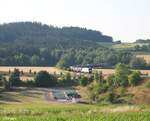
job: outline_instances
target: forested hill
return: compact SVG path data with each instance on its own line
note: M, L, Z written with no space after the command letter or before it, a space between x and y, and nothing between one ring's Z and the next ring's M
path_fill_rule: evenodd
M104 35L101 32L92 30L87 30L86 28L72 27L66 27L60 28L52 26L44 25L40 23L34 22L21 22L17 23L13 23L5 24L0 25L0 42L8 43L12 42L19 45L22 44L34 44L34 46L38 46L42 47L43 46L47 46L47 45L52 48L58 48L56 47L66 48L79 47L83 46L85 47L90 45L93 46L97 46L97 42L113 42L113 41L112 37Z
M126 53L122 53L118 54L118 52L113 51L105 47L101 46L102 43L107 43L111 44L113 41L112 37L104 35L101 32L77 27L66 27L60 28L52 26L44 25L40 23L32 22L20 22L18 23L14 23L4 24L0 25L0 66L51 66L68 67L71 65L97 64L106 62L111 65L115 65L118 62L126 61L128 64L130 54Z

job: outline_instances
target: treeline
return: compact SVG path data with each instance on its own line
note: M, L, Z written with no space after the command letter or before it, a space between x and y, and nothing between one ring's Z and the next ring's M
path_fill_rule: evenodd
M67 68L72 65L78 65L97 64L104 64L107 66L104 68L113 68L118 63L122 63L130 65L131 68L140 69L148 69L150 68L150 64L146 63L146 61L142 58L138 58L134 56L131 52L127 51L118 51L109 49L102 47L97 48L93 48L67 49L56 49L52 50L48 49L40 49L33 47L29 47L23 46L25 47L20 46L16 47L10 46L12 47L2 49L1 47L0 51L0 66L4 65L7 66L56 66L60 68Z
M139 52L137 51L144 52L150 52L150 43L146 45L143 45L139 46L141 45L137 45L134 47L134 51Z
M65 67L69 67L71 65L81 65L94 64L98 64L105 63L107 68L113 67L118 63L120 62L125 64L129 64L131 59L132 59L132 54L130 52L120 51L119 51L112 50L99 48L95 49L97 48L92 49L94 48L90 48L88 49L71 50L67 51L69 52L63 53L63 54L57 64L57 66L62 68Z
M107 64L109 67L114 66L119 62L127 64L129 64L130 61L132 57L132 54L129 52L110 50L106 48L101 47L97 48L92 48L68 49L56 49L52 50L48 48L43 49L39 49L34 47L24 46L16 46L14 47L12 46L8 48L0 48L0 65L11 66L57 66L62 68L64 67L68 67L72 65L81 65L92 64L107 63Z

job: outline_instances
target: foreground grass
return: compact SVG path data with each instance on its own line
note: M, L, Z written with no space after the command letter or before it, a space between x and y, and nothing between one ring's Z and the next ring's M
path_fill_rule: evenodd
M53 103L45 104L47 103L32 104L25 103L23 104L1 104L0 107L0 121L150 121L150 112L145 110L141 110L139 107L140 110L132 110L120 112L119 111L115 112L114 111L110 109L115 109L119 106L114 105L106 106L86 105L82 104L71 104ZM120 106L122 110L123 108L127 106Z
M129 112L127 113L107 113L91 114L72 114L68 113L67 115L67 113L61 114L53 114L37 115L18 115L14 116L16 115L6 116L1 116L0 119L2 121L8 121L12 120L17 121L149 121L150 119L150 113L146 112L138 112L138 113L133 112Z
M51 102L46 100L44 96L45 92L43 89L30 89L26 90L21 90L8 92L4 92L0 94L0 121L150 121L150 109L148 105L147 107L141 106L119 105L103 105L99 106L99 105L78 104L68 104Z

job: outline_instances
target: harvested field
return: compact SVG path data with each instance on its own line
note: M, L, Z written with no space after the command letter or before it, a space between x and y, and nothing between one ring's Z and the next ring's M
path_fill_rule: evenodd
M143 74L149 75L150 77L150 70L141 70L139 71Z
M20 77L22 81L33 80L34 80L34 77L24 76L22 76Z
M97 72L102 71L103 74L107 76L108 75L115 73L115 70L113 69L94 69L94 71L99 71ZM150 76L150 70L137 70L139 71L143 74L145 75L145 74Z
M137 55L136 57L140 58L144 58L144 60L148 63L150 63L150 55Z
M109 75L115 73L115 70L113 69L95 69L92 71L96 72L96 71L100 72L100 71L105 75Z
M22 76L19 78L23 81L34 80L34 76L30 77L31 76ZM3 77L7 78L5 79L9 79L9 76L8 75Z
M6 66L1 66L0 68L0 72L7 72L12 71L16 68L20 70L21 71L26 72L24 73L29 73L30 69L32 73L33 72L46 71L52 74L57 73L55 74L60 74L60 73L65 71L60 69L59 69L55 67L16 67L18 66L14 67Z
M53 73L60 74L62 72L67 72L67 71L59 69L55 67L13 67L5 66L1 66L0 68L0 72L4 72L8 73L10 69L10 71L12 71L16 68L19 69L19 70L24 72L25 73L29 73L30 69L32 73L42 71L46 71L50 73L51 74L55 74ZM99 71L97 72L102 71L103 75L106 76L114 73L116 71L113 69L93 69L93 72ZM142 74L146 74L150 76L150 70L139 70ZM32 80L33 78L34 77L25 76L20 77L23 79L21 80Z

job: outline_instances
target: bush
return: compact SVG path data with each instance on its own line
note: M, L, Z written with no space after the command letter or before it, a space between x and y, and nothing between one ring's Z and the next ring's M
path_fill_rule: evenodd
M140 72L136 71L133 72L133 73L129 75L128 80L130 85L135 86L136 85L141 81Z
M83 76L81 76L79 80L80 85L82 86L86 86L87 85L89 81L87 77Z
M120 96L125 96L127 91L126 88L122 87L120 90Z
M113 74L111 75L109 75L106 80L106 81L107 86L111 87L109 86L115 86L115 75Z
M113 92L108 92L107 96L106 97L106 101L111 102L109 103L114 103L115 99L115 93Z
M54 76L50 74L46 71L41 71L37 73L35 79L36 86L41 87L48 87L55 86L55 85L57 81L57 80Z
M117 64L115 71L115 75L116 83L118 86L127 86L128 84L128 74L130 73L129 68L127 65L123 64L119 63L121 64Z
M100 104L106 104L113 103L117 103L118 99L117 95L113 92L106 92L108 93L104 93L104 94L99 96L99 100L98 100Z
M64 74L63 73L59 76L58 81L58 85L61 86L68 86L75 85L75 80L72 80L71 74L69 72Z
M9 81L11 84L11 86L21 86L22 82L20 79L20 73L19 69L14 69L14 72L10 75L9 80Z
M104 79L103 80L103 75L101 71L99 72L94 73L94 80L98 83L102 83Z
M24 86L28 87L32 87L36 86L35 81L33 80L28 80L24 82Z
M106 84L105 84L93 83L95 84L90 84L92 85L88 86L88 95L91 102L93 102L97 103L103 100L104 99L100 99L103 97L99 94L103 94L102 95L106 93L108 90L108 88Z
M100 89L100 85L98 84L91 84L88 88L88 97L91 103L92 102L96 102L96 104L99 100Z

